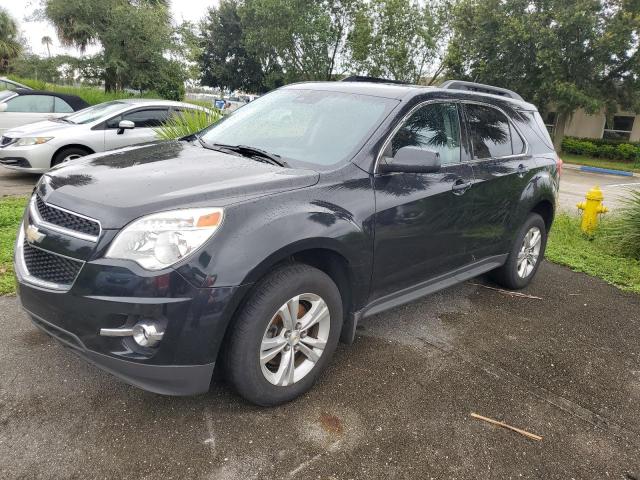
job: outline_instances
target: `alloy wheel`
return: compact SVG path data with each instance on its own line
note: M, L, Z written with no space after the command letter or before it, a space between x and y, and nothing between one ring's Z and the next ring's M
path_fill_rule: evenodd
M262 372L267 381L274 385L281 386L288 386L297 382L307 375L316 365L323 353L329 337L330 325L330 314L327 304L320 296L310 293L305 293L293 297L283 304L272 317L265 331L260 347L260 363Z
M524 237L517 259L517 273L520 278L527 278L534 270L539 258L542 242L542 235L541 230L535 226L530 228Z

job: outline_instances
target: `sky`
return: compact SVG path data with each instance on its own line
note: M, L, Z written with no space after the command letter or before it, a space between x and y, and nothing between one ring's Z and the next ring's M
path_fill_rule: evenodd
M50 23L42 21L29 21L29 18L41 4L41 0L0 0L0 6L9 12L17 22L22 34L33 53L43 56L47 56L47 49L41 42L42 36L49 36L54 40L51 49L52 55L65 53L71 55L80 56L80 52L74 48L66 48L61 46L54 29ZM175 22L179 23L185 20L196 22L203 17L208 7L216 4L218 0L171 0L171 7L172 15ZM86 54L92 54L98 52L100 47L92 46L87 49Z

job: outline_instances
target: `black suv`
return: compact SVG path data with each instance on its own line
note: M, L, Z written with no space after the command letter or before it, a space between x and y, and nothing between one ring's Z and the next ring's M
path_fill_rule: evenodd
M364 318L486 272L506 288L520 289L530 283L543 257L558 190L560 163L537 109L513 92L483 85L452 81L436 88L354 80L350 81L288 85L250 103L198 134L175 142L160 142L89 156L47 173L35 188L16 244L15 263L20 301L35 324L89 361L140 388L163 394L185 395L207 392L216 367L244 398L263 406L287 402L309 389L329 363L338 342L352 343L357 323Z

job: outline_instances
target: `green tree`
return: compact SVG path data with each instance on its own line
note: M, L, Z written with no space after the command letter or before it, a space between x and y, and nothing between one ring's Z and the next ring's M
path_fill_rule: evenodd
M119 90L128 87L144 90L155 89L162 89L166 92L172 92L171 99L183 88L184 72L180 72L175 61L168 60L165 55L174 50L173 31L167 0L45 0L44 15L55 25L62 44L75 46L84 51L89 44L99 44L104 48L100 58L103 63L102 77L105 83L105 91ZM168 81L174 81L173 85L169 88Z
M19 34L17 26L14 20L5 9L0 8L0 71L6 72L10 66L11 62L18 57L22 50L22 45L19 39Z
M441 33L441 24L436 21L436 4L405 0L373 0L360 4L355 13L353 25L348 37L349 61L355 73L416 83L420 82L433 64L438 52L438 43Z
M313 80L330 80L334 76L344 45L356 2L347 0L327 0L310 2L306 0L245 0L240 9L240 14L244 28L244 40L248 50L257 55L268 76L271 65L280 65L277 70L282 70L282 81L287 82Z
M265 72L257 56L247 50L244 43L245 29L239 14L239 2L235 0L222 0L218 6L210 8L200 26L201 34L201 50L198 63L202 72L202 84L230 90L243 89L250 91L263 92L265 88L264 84Z
M452 23L453 36L447 55L448 76L511 88L543 109L553 106L559 114L553 142L559 150L567 120L580 107L590 114L603 109L611 113L620 107L637 110L640 105L640 58L638 52L638 41L640 22L640 3L636 0L520 0L460 0L453 10Z
M50 47L53 43L51 37L47 36L43 36L41 40L42 45L45 45L47 49L48 57L51 57Z

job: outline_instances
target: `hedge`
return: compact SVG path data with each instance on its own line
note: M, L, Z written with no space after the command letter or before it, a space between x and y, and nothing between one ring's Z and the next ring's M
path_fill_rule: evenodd
M624 142L602 139L584 139L572 137L564 137L562 144L562 151L568 153L593 157L640 162L640 143L634 143Z

